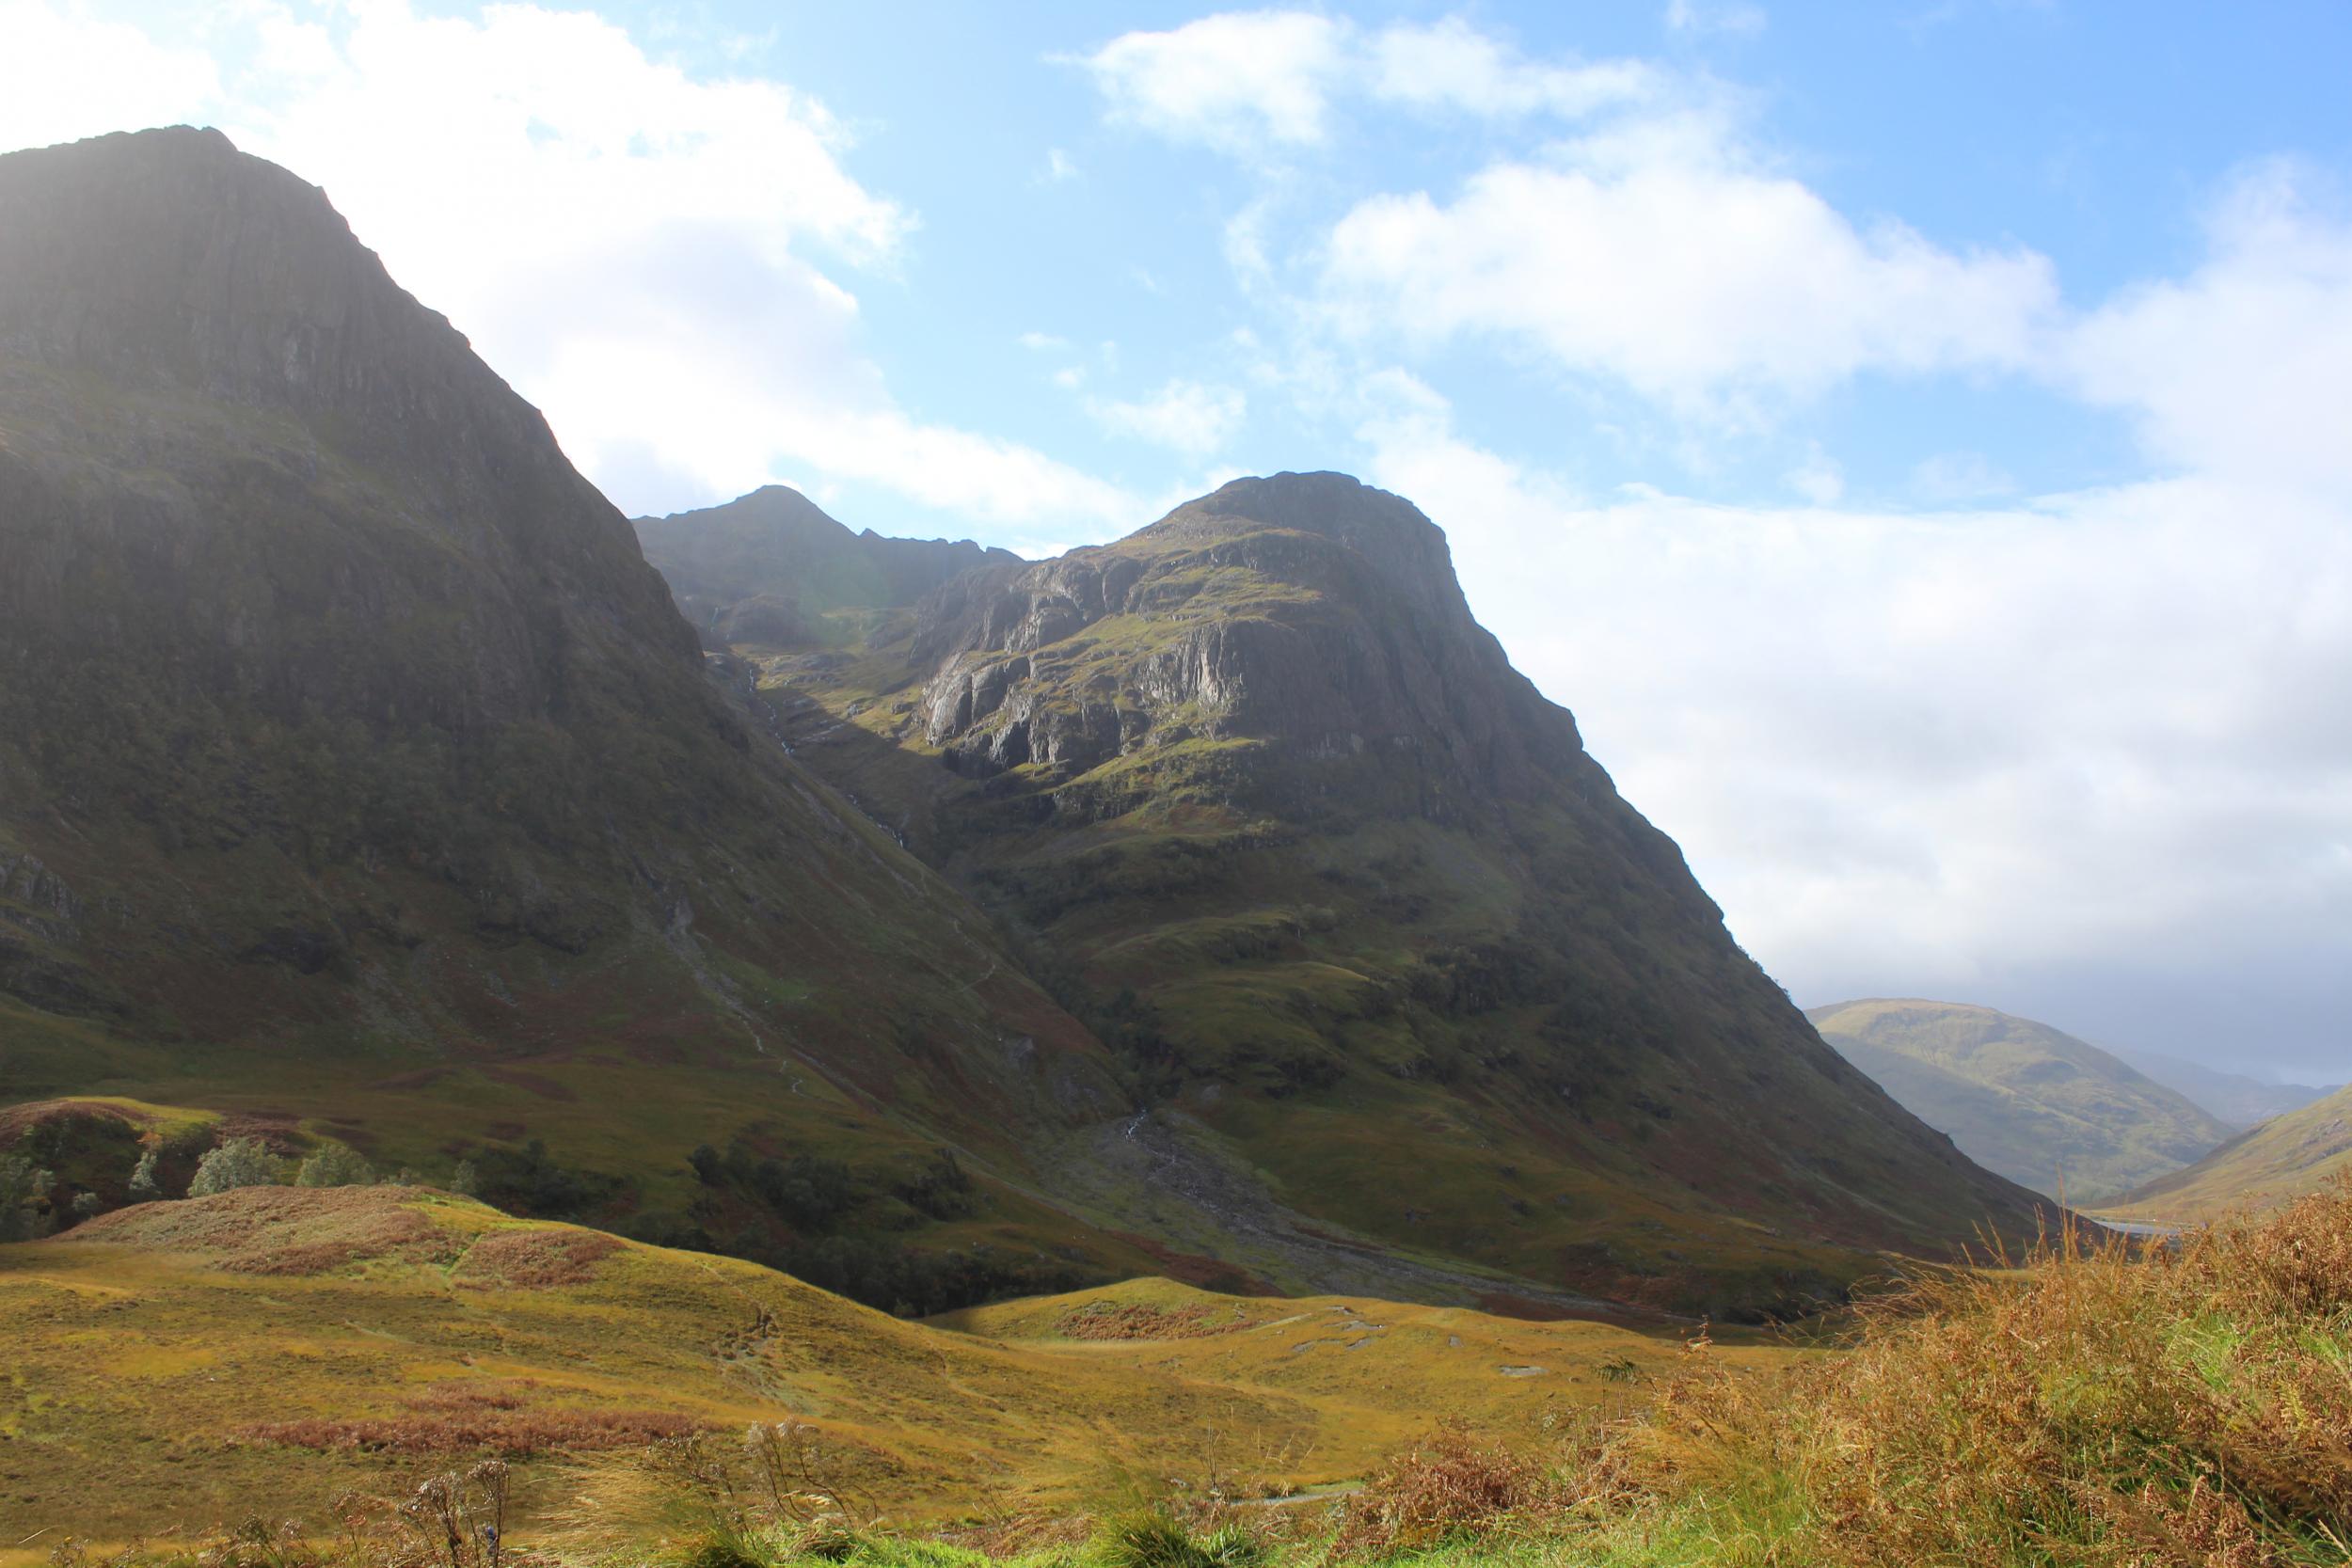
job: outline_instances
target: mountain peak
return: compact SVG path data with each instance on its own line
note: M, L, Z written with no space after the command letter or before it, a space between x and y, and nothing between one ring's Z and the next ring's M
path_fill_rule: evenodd
M1239 478L1184 505L1130 538L1138 545L1164 538L1188 539L1211 531L1232 531L1235 522L1315 535L1346 546L1365 561L1419 610L1466 624L1470 620L1454 568L1445 532L1410 501L1343 473L1328 470Z
M0 344L42 362L141 381L169 380L249 401L278 403L381 399L426 365L444 374L469 352L461 337L396 285L320 190L275 165L238 150L221 132L181 128L116 135L0 156Z
M1107 761L1197 738L1268 743L1282 760L1235 782L1240 788L1338 800L1354 791L1333 785L1343 773L1441 816L1528 793L1551 770L1582 767L1573 721L1510 668L1496 641L1470 618L1442 531L1407 500L1338 473L1283 473L1232 482L1121 540L1021 569L973 575L948 583L919 607L909 657L931 673L924 703L927 738L978 772L1039 762L1072 779Z
M749 643L780 648L824 645L840 641L853 623L830 619L830 612L846 608L875 610L908 605L961 573L988 565L1018 565L1019 557L972 543L884 538L870 530L854 532L797 489L773 483L720 506L635 521L646 556L669 580L680 607L707 639L720 645Z

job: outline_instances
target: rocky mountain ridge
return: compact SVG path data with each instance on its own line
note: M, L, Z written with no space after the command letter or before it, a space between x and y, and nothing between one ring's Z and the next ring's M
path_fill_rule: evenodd
M964 576L923 603L911 658L938 665L924 689L925 740L982 771L1035 761L1073 778L1120 754L1195 739L1279 739L1289 762L1328 762L1409 786L1422 811L1440 814L1531 794L1548 773L1576 767L1582 754L1572 719L1510 669L1494 639L1470 619L1441 532L1407 502L1336 474L1288 474L1233 482L1115 546L1076 550L1051 562ZM1166 632L1136 660L1115 666L1089 656L1142 623ZM1247 784L1263 791L1276 781L1263 767Z
M797 654L746 648L796 755L841 786L1012 930L1034 972L1127 1058L1132 1078L1208 1189L1235 1163L1266 1171L1293 1205L1406 1246L1433 1247L1606 1294L1687 1295L1730 1259L1791 1295L1828 1275L1764 1227L1851 1245L1919 1245L1962 1212L2011 1228L2031 1225L2029 1198L1979 1172L1832 1053L1733 942L1673 844L1629 807L1581 747L1572 717L1539 695L1469 614L1439 529L1406 501L1339 474L1288 474L1237 481L1118 542L1032 565L973 571L877 621L862 645ZM1418 1174L1404 1186L1381 1179L1373 1148Z

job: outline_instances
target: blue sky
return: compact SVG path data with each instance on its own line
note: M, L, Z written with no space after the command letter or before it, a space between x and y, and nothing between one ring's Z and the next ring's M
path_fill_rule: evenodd
M2352 7L2302 5L1649 3L1621 6L627 6L0 0L0 148L183 119L210 124L325 186L362 238L546 412L574 458L628 511L680 510L783 480L858 527L978 538L1035 553L1117 535L1234 473L1340 467L1408 495L1448 530L1471 603L1643 807L1681 842L1739 935L1802 1001L1920 992L2008 1006L2092 1038L2317 1078L2352 1074Z

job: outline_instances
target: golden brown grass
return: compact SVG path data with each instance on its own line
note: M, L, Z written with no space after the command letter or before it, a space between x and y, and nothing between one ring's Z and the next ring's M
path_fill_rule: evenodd
M1502 1554L1535 1552L1553 1561L1674 1561L1678 1549L1722 1563L2065 1565L2069 1568L2249 1568L2352 1561L2352 1184L2340 1186L2262 1219L2239 1219L2168 1246L2063 1234L2010 1265L1920 1275L1864 1308L1850 1350L1763 1379L1727 1375L1705 1341L1645 1413L1613 1422L1579 1419L1544 1466L1462 1433L1441 1434L1379 1470L1349 1506L1338 1544L1363 1557L1479 1536Z
M914 1426L768 1418L748 1445L708 1416L656 1446L660 1465L602 1440L628 1426L628 1405L590 1406L553 1374L443 1376L411 1391L384 1431L254 1433L278 1442L383 1443L385 1454L501 1449L538 1424L585 1419L549 1443L577 1456L549 1477L591 1513L576 1530L543 1501L521 1511L536 1545L562 1537L624 1560L744 1568L844 1560L854 1568L986 1568L989 1558L1020 1558L1032 1568L1326 1568L1334 1561L1413 1562L1423 1568L1661 1568L1697 1563L1881 1568L1913 1564L2111 1568L2347 1568L2352 1500L2352 1184L2164 1246L2060 1234L2026 1257L1915 1276L1861 1308L1843 1351L1766 1361L1697 1334L1684 1348L1603 1366L1604 1399L1543 1400L1508 1419L1445 1425L1386 1460L1357 1459L1354 1495L1269 1506L1245 1488L1180 1485L1157 1466L1159 1493L1097 1487L1100 1524L1083 1521L1085 1496L1041 1497L1008 1446L999 1448L961 1527L923 1526L915 1491L939 1488L944 1448L912 1466ZM989 1309L989 1327L1030 1327L1058 1354L866 1319L866 1330L930 1347L918 1362L954 1374L940 1394L962 1403L959 1443L1018 1424L1032 1434L1060 1379L1080 1377L1099 1415L1095 1442L1153 1408L1132 1398L1152 1378L1225 1376L1265 1396L1279 1365L1287 1399L1330 1404L1318 1433L1337 1448L1352 1425L1387 1418L1370 1402L1341 1408L1321 1379L1342 1373L1412 1394L1422 1413L1448 1407L1435 1385L1398 1376L1442 1346L1490 1369L1520 1334L1552 1334L1555 1350L1597 1343L1560 1325L1509 1325L1360 1304L1244 1301L1198 1317L1199 1295L1164 1284ZM1115 1321L1177 1330L1165 1338L1069 1342L1067 1315L1095 1302ZM1025 1398L986 1376L993 1356L1018 1357ZM601 1264L650 1284L644 1250L625 1247ZM507 1224L521 1255L538 1257L531 1227ZM1232 1319L1226 1333L1188 1338L1183 1328Z
M20 1568L13 1543L37 1534L34 1561L57 1533L182 1540L255 1510L319 1530L321 1508L342 1491L387 1496L464 1458L504 1454L515 1463L515 1530L545 1545L557 1513L580 1505L579 1533L619 1548L664 1517L636 1481L635 1447L672 1431L739 1433L750 1422L804 1421L898 1526L950 1519L1004 1523L1011 1539L1129 1485L1182 1478L1188 1495L1258 1498L1348 1481L1447 1409L1486 1432L1533 1432L1546 1410L1616 1394L1603 1369L1624 1360L1661 1369L1675 1347L1606 1323L1512 1322L1468 1310L1343 1299L1231 1298L1152 1280L979 1310L948 1326L894 1321L749 1263L646 1246L574 1227L516 1219L447 1194L384 1187L252 1190L124 1209L59 1238L0 1248L0 1565ZM1144 1337L1088 1339L1065 1332L1071 1319ZM1744 1348L1727 1354L1760 1368L1787 1353Z

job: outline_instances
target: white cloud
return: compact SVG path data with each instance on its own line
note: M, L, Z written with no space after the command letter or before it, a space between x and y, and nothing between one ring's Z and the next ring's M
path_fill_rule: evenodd
M1129 497L1019 444L928 423L898 405L863 345L857 299L835 277L895 266L916 226L914 214L861 183L845 166L850 135L822 104L779 81L700 79L648 56L627 31L592 14L506 4L469 17L428 17L402 0L299 10L246 0L193 12L210 57L245 62L224 76L185 70L183 57L72 10L19 0L6 19L44 43L34 76L103 83L120 55L179 92L167 113L217 122L240 145L319 183L401 282L468 332L484 357L543 408L572 458L628 510L675 504L681 495L721 499L787 474L862 478L926 503L1008 520L1132 516ZM13 90L0 92L0 122L17 141L51 140L81 126L69 116L36 125ZM136 124L150 115L109 104L103 112Z
M1120 36L1081 61L1109 103L1113 118L1169 137L1234 152L1249 152L1268 144L1306 147L1325 139L1330 87L1346 68L1347 24L1311 12L1263 10L1216 14L1166 32L1135 32Z
M1074 163L1062 149L1056 147L1048 150L1045 165L1040 175L1040 182L1045 183L1059 183L1077 178L1079 172Z
M1824 506L1836 504L1843 496L1845 487L1842 469L1838 464L1829 457L1818 443L1811 443L1805 459L1785 476L1785 481L1792 490L1817 505Z
M1245 394L1233 388L1216 388L1182 379L1170 381L1147 399L1136 402L1097 402L1089 404L1090 412L1106 430L1136 437L1195 457L1209 455L1225 445L1240 428L1248 408Z
M217 96L217 75L210 56L200 50L160 45L135 25L91 17L77 7L58 7L38 0L0 0L0 150L53 144L108 133L199 118Z
M1424 109L1442 108L1501 119L1542 112L1576 119L1608 107L1649 98L1662 89L1655 70L1636 60L1569 64L1532 61L1457 16L1428 24L1392 24L1369 40L1370 87L1375 98Z
M2031 252L1950 252L1892 220L1860 229L1797 180L1745 167L1728 149L1692 146L1692 127L1679 120L1567 150L1556 163L1499 162L1475 175L1449 205L1423 194L1378 196L1358 204L1332 230L1322 283L1326 302L1342 326L1360 336L1399 336L1423 345L1469 332L1527 344L1567 372L1613 381L1689 416L1724 416L1763 402L1814 393L1858 372L2023 367L2034 362L2058 297L2051 265Z
M1920 500L1936 505L2010 495L2017 489L2015 482L1979 451L1957 451L1934 454L1914 467L1910 486Z
M2130 291L2093 314L2070 336L2059 374L2087 397L2133 413L2151 453L2169 464L2201 471L2332 483L2352 483L2352 437L2348 437L2344 392L2352 364L2352 223L2316 212L2303 191L2310 172L2281 162L2250 171L2233 184L2207 218L2209 257L2191 276Z
M1636 61L1573 62L1535 61L1455 16L1431 24L1393 24L1366 35L1348 21L1307 10L1266 10L1216 13L1169 31L1126 33L1076 63L1086 67L1106 102L1110 118L1177 140L1251 159L1322 145L1328 139L1336 102L1348 94L1410 108L1506 119L1542 113L1574 119L1656 94L1662 84L1654 69Z
M1705 4L1698 0L1670 0L1664 19L1669 31L1688 36L1724 35L1750 37L1762 33L1769 22L1761 7L1746 3Z

